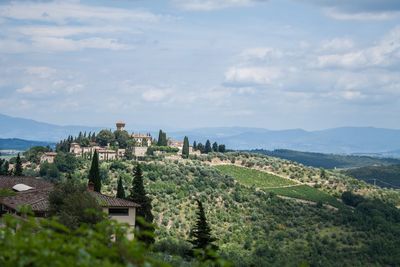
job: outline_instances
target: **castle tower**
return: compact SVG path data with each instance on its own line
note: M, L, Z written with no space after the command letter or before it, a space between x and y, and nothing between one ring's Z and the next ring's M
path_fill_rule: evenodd
M116 123L116 127L118 131L123 131L125 127L125 122L119 121Z

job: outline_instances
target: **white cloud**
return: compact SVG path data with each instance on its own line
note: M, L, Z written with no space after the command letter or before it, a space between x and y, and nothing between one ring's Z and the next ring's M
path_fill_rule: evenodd
M283 56L283 52L279 50L274 48L268 47L255 47L257 48L252 48L244 50L241 54L241 57L248 60L254 59L265 60L271 58L279 58Z
M254 4L256 2L260 2L262 1L246 0L174 0L173 2L179 7L185 10L200 11L206 11L215 10L233 7L239 7L250 6Z
M336 51L341 51L348 50L354 47L355 44L354 44L353 40L352 40L348 38L333 38L335 39L328 40L324 40L321 45L321 51L331 51L329 52Z
M31 75L37 76L41 78L48 78L54 74L56 73L56 69L51 68L42 66L32 66L27 68L26 69L26 73L30 74Z
M0 17L21 20L32 20L50 22L54 22L64 24L72 20L81 21L91 21L95 20L104 21L136 21L155 22L159 20L161 16L145 11L130 10L118 8L84 5L80 3L67 1L43 2L24 2L12 2L9 4L0 6Z
M24 27L17 27L13 29L16 32L18 32L26 36L39 37L67 37L79 35L106 33L129 32L130 34L135 33L141 33L138 31L134 31L130 29L122 27L108 26L103 27L91 26L26 26Z
M273 67L231 67L225 74L225 79L228 83L249 84L269 85L274 81L282 76L280 69Z
M109 38L100 38L96 37L76 40L64 38L50 37L36 37L32 39L33 43L33 50L38 51L46 52L55 51L74 51L86 49L98 49L121 50L126 50L134 48L127 44L119 43L119 41L115 39Z
M0 39L0 53L8 53L12 54L15 53L19 53L27 51L31 48L30 47L28 44L20 42L20 41L9 39Z
M400 15L400 12L360 12L354 13L344 12L335 8L329 8L325 10L325 14L330 17L337 20L353 20L357 21L376 20L376 21L394 19Z
M389 32L386 36L384 36L378 44L373 46L351 52L320 55L317 59L317 66L322 68L329 67L355 68L376 67L384 67L399 63L400 55L400 28L398 27Z
M143 91L142 93L142 97L145 101L152 102L158 102L163 100L169 96L171 95L171 90L167 89L162 89L150 88L148 89Z
M36 90L32 87L29 85L27 85L23 87L16 90L16 92L23 94L30 94L35 92Z
M347 90L349 91L345 91L341 92L341 96L345 99L348 100L352 100L364 98L364 95L359 91L353 91Z

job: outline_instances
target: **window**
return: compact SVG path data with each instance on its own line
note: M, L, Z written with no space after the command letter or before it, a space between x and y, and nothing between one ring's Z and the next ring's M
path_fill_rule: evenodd
M114 216L128 216L129 214L129 209L127 208L109 208L109 215Z

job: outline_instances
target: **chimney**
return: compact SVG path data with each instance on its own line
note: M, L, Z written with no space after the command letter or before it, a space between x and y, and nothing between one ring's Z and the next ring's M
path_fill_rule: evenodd
M88 183L88 191L94 191L94 183L90 181Z

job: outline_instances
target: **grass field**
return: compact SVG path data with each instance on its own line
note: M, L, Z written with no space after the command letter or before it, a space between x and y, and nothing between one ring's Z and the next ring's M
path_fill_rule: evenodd
M272 192L276 194L293 198L301 199L316 202L320 201L323 203L328 204L335 207L340 207L344 205L334 197L326 193L314 188L307 185L299 185L295 186L282 188L268 188L263 190L268 192Z
M298 184L288 179L284 178L264 172L252 169L237 166L233 165L217 165L216 168L223 173L233 177L238 181L243 184L247 186L251 186L253 185L260 188L277 187L294 185Z
M267 192L272 192L278 195L305 200L316 202L320 201L325 204L328 204L335 207L340 207L344 205L331 195L314 188L307 185L301 185L287 179L277 176L260 171L232 165L220 165L215 167L223 173L233 177L242 184L248 186L255 186L262 189Z

